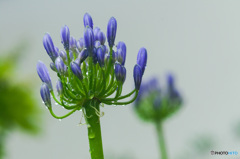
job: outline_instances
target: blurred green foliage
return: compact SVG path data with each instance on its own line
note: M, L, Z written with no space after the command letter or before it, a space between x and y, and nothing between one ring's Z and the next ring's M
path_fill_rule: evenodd
M20 82L14 73L14 71L17 67L17 63L22 55L26 47L25 43L20 45L12 50L5 53L5 57L0 57L0 159L3 158L5 141L6 141L7 134L15 130L23 130L23 132L27 132L32 134L36 134L40 129L40 110L36 103L37 103L34 98L32 90L30 85L25 82Z

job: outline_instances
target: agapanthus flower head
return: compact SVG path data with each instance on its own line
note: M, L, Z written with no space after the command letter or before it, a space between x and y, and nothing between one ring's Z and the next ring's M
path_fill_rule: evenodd
M72 110L72 114L75 110L86 109L86 103L96 102L111 105L126 105L133 102L137 98L142 79L143 72L143 68L146 64L146 51L143 56L137 56L138 62L134 68L133 77L134 75L135 89L126 95L122 95L122 88L127 76L127 71L124 66L126 57L126 47L125 43L121 41L115 46L114 46L117 28L117 22L114 17L110 18L107 27L107 36L97 27L93 28L92 18L87 12L84 16L84 30L83 37L75 39L72 35L71 39L69 28L65 25L61 30L61 40L63 44L63 49L55 47L49 34L46 34L44 38L44 46L53 61L50 65L51 69L57 73L58 79L56 86L59 98L56 97L52 88L51 80L49 74L45 65L41 61L37 66L37 70L42 82L46 83L49 89L48 93L45 89L45 94L50 94L57 103L67 109ZM106 36L108 41L109 46L105 46ZM52 115L56 117L50 108L49 109ZM132 99L126 101L126 98L132 98ZM115 98L111 98L112 94ZM51 103L47 102L49 106ZM70 113L63 117L70 115Z
M139 95L136 101L135 102L135 109L138 115L143 119L147 121L153 121L151 122L161 121L172 115L174 113L181 108L182 102L182 98L178 91L175 87L174 82L174 78L172 74L167 74L167 79L166 86L160 88L160 86L158 83L157 78L153 78L151 79L147 82L142 84L141 89L140 87ZM169 89L169 86L171 86L171 89Z

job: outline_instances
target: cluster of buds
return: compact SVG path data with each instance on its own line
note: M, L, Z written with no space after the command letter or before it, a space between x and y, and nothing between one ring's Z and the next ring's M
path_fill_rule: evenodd
M182 98L175 86L174 77L170 74L168 75L167 76L167 85L162 91L159 86L158 82L156 78L153 78L146 83L141 84L141 89L139 90L139 94L135 102L135 106L134 107L137 113L143 120L153 122L157 122L161 121L165 119L181 108L182 102Z
M40 60L37 65L37 71L39 76L43 83L40 90L41 96L43 101L53 116L60 119L68 116L77 110L84 109L85 103L94 99L100 103L103 103L109 105L125 105L133 102L137 98L147 61L147 52L145 48L140 48L137 58L137 62L133 70L133 74L135 85L135 89L126 95L122 95L122 87L126 78L126 70L125 66L126 54L127 49L125 43L120 40L115 47L115 40L117 29L117 22L115 18L111 17L108 23L106 37L99 27L93 28L93 21L90 15L86 13L83 18L84 26L85 28L83 37L78 40L71 36L69 29L66 25L62 27L60 35L64 50L61 50L54 45L51 37L47 32L44 36L43 41L44 48L51 59L50 68L57 73L58 78L56 85L56 89L58 94L58 98L54 93L52 84L47 67ZM52 111L51 96L58 104L71 111L67 114L61 117L56 116ZM120 101L131 96L133 96L129 101L124 102ZM108 47L105 43L107 39ZM108 97L113 95L113 98Z

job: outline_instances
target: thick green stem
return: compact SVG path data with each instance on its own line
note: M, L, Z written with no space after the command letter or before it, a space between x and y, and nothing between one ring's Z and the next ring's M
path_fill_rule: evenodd
M101 130L100 121L100 104L97 100L93 99L85 105L86 116L85 117L86 120L88 125L88 133L89 143L90 149L91 159L104 159L103 149L102 144Z
M167 155L166 147L165 142L163 131L162 122L160 121L161 122L156 122L155 126L156 125L157 134L160 148L161 158L162 159L166 159L168 158Z

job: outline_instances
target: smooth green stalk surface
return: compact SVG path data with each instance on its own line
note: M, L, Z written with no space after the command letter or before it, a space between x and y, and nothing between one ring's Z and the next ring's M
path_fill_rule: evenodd
M104 159L103 149L102 144L101 130L100 123L100 103L96 100L94 99L90 101L84 106L86 115L85 118L87 122L88 126L88 133L89 143L90 149L91 159Z
M155 126L156 125L157 134L160 148L161 158L162 159L166 159L168 158L167 155L166 147L165 142L163 131L162 122L160 121L161 122L156 122Z

